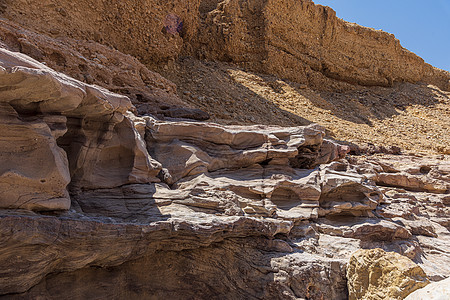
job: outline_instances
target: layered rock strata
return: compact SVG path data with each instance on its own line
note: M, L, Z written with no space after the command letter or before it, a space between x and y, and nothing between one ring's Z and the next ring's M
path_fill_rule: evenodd
M172 117L205 120L209 118L208 114L192 107L178 97L176 85L156 73L151 71L134 57L122 53L104 45L91 40L87 41L78 40L65 36L54 37L23 28L13 22L5 20L0 20L0 45L4 44L5 49L23 53L57 71L65 74L90 85L94 84L105 88L111 91L127 96L132 102L135 107L133 111L140 114L151 114L159 118Z
M94 296L109 298L213 298L284 299L347 299L346 265L352 253L361 248L379 248L400 253L419 264L431 280L440 280L450 275L448 249L450 239L448 214L449 172L446 157L429 159L403 158L396 156L344 157L350 149L326 138L323 128L316 125L283 128L274 126L223 126L219 124L156 119L150 116L138 117L128 110L132 108L128 98L73 79L55 71L22 54L1 50L0 94L2 122L0 196L1 260L0 294L8 298L84 298Z
M113 124L121 121L120 116L131 104L126 97L115 95L105 90L87 86L62 74L56 72L23 55L2 49L0 53L1 61L1 82L2 126L4 139L2 139L2 170L1 174L2 190L2 208L20 208L45 210L66 209L70 208L70 202L66 188L70 181L70 177L67 155L57 144L57 139L61 139L66 134L68 119L81 121L92 117L105 116L104 122L109 121ZM113 119L116 113L117 119Z

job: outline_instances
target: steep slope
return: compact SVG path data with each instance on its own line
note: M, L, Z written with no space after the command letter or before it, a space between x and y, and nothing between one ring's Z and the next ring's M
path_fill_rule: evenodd
M296 1L292 0L254 0L246 1L230 0L158 1L154 0L130 1L83 0L78 2L49 0L42 1L2 0L1 16L31 29L56 36L67 36L78 39L96 41L113 47L125 53L133 55L143 62L154 65L164 64L180 56L193 55L200 58L217 59L241 64L255 71L263 72L301 83L307 83L316 88L334 86L329 78L354 84L391 86L395 82L423 82L433 84L444 90L449 90L450 74L426 64L421 58L403 48L393 35L339 20L332 9L315 4L309 0ZM337 88L345 86L337 83Z
M63 1L53 2L49 0L23 3L19 1L7 1L3 4L2 15L10 20L0 21L0 41L10 50L23 52L55 69L88 83L94 83L129 97L140 115L151 114L159 118L186 118L200 120L210 119L223 124L277 124L286 126L318 123L326 127L330 135L339 140L345 140L371 152L384 148L397 152L399 148L409 152L449 154L449 92L445 92L450 77L448 72L436 69L424 63L422 59L402 48L397 40L390 34L347 23L337 18L331 9L313 5L311 1L282 2L264 1L260 2L215 1L155 3L147 1L142 5L133 2L107 3L103 1L80 1L75 5ZM111 49L101 44L109 45L135 56L148 66L143 65L135 58ZM203 62L197 58L215 59L228 62ZM182 26L166 31L169 27L182 21ZM150 70L156 71L173 81L175 85ZM166 20L170 16L178 16L171 23ZM426 83L412 85L402 81Z
M213 121L228 124L280 124L286 127L293 124L304 125L313 122L324 126L333 138L358 145L362 151L376 152L381 150L393 153L400 152L421 154L450 154L450 93L431 85L403 83L396 84L392 87L373 87L355 86L343 92L315 90L308 86L269 75L252 72L229 63L215 62L204 62L193 59L182 59L172 68L158 70L162 75L176 83L180 97L183 101L208 113Z

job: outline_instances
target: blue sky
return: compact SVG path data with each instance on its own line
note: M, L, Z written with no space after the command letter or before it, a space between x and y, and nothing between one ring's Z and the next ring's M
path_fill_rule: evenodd
M361 25L378 29L394 34L400 41L402 46L422 57L426 62L445 70L450 71L450 0L339 0L312 0L317 4L328 6L334 9L338 17L347 21L357 23Z

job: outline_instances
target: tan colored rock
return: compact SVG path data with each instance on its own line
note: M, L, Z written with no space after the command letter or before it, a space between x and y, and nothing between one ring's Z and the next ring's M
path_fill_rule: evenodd
M288 9L274 1L252 2L248 8L234 0L221 7L216 1L191 1L186 7L180 2L172 3L174 7L150 1L152 20L142 21L137 14L127 14L137 3L127 3L117 7L105 7L100 10L102 21L77 23L86 17L64 1L47 6L38 1L16 6L21 0L5 4L4 18L0 23L0 40L12 50L21 51L57 70L83 81L97 84L130 97L140 115L149 113L161 118L186 118L205 120L210 117L215 122L226 124L277 124L287 126L321 123L338 139L369 146L363 148L371 154L372 148L398 154L399 149L440 153L448 153L449 138L445 130L449 121L447 110L449 99L444 87L449 78L446 72L423 66L421 59L402 49L391 35L345 23L334 17L334 12L305 1L297 1ZM396 76L402 76L407 73L408 81L417 82L414 78L423 76L437 79L421 81L439 84L440 88L426 84L399 83L389 87L352 85L356 80L386 83ZM189 27L184 29L181 35L167 35L161 31L166 17L172 13L178 14ZM129 30L134 33L116 41L116 37L126 31L102 13L117 9L125 20L137 18ZM222 55L224 62L235 61L257 66L243 69L233 64L197 60L209 56ZM285 14L295 10L312 17L285 23ZM95 4L104 5L94 0L91 7L83 2L78 5L91 16L100 14ZM280 79L286 76L298 77L297 81L309 81L309 89L301 89L304 84ZM55 23L61 16L58 11L65 11L69 17L77 14L77 19L69 22L64 18ZM155 70L177 84L179 91L177 96L174 84L149 70ZM137 46L149 37L156 47ZM238 53L231 59L227 52L244 52L249 58L241 62L242 53ZM335 41L325 27L342 36ZM272 39L281 42L281 49L270 45ZM256 14L246 12L257 12L265 6L271 12ZM152 26L137 30L139 24L150 22ZM400 73L389 65L405 65ZM135 58L111 49L110 45L132 56L139 51ZM273 61L259 59L269 53ZM40 11L44 15L37 17L33 11ZM34 7L31 13L22 7ZM164 53L155 53L166 46ZM261 73L277 74L280 78ZM295 46L287 51L285 45ZM338 50L329 52L328 46ZM264 35L269 27L274 30ZM258 49L247 54L247 49ZM223 33L214 30L223 28ZM225 50L224 44L231 44ZM366 66L382 71L377 72ZM288 28L293 24L298 28ZM251 37L256 29L256 37ZM353 54L353 49L361 49Z
M208 0L182 1L173 1L171 5L153 0L144 3L133 1L107 6L100 0L79 2L75 7L69 0L51 4L40 1L18 0L6 3L0 13L2 17L18 23L25 27L56 36L67 36L83 40L92 40L111 45L122 52L140 58L143 62L170 67L172 61L181 55L194 55L200 58L217 59L242 64L255 70L277 75L284 78L322 88L330 84L341 88L347 84L332 83L331 79L358 84L391 86L395 82L426 82L438 86L444 90L449 90L449 73L426 64L422 59L402 47L392 34L364 27L338 19L332 9L315 4L309 0L294 1L256 0L241 2L234 0L225 2ZM168 30L167 20L174 18L183 22L174 30ZM296 18L299 14L305 18Z
M330 141L324 142L325 133L320 126L314 125L302 127L248 126L226 126L210 123L178 122L162 122L150 117L144 117L148 120L146 138L148 150L168 171L167 183L171 184L184 177L226 168L238 168L247 167L257 163L276 165L290 165L297 168L311 168L322 163L327 163L340 157L339 150L341 146Z
M340 166L336 164L329 167L324 167L320 175L322 182L322 193L319 201L321 209L319 215L331 214L336 215L346 215L362 216L375 209L383 197L382 193L375 188L373 184L366 177L362 177L358 174L334 170L345 167L345 165Z
M319 170L297 169L311 167L320 163L339 158L339 145L330 141L324 142L322 129L317 126L283 128L271 126L223 126L211 123L177 122L159 121L149 117L131 117L141 134L145 131L148 152L162 165L159 176L171 189L164 184L150 187L148 193L161 205L160 209L163 214L180 215L201 211L207 213L213 211L217 214L230 215L251 215L268 217L273 216L293 220L317 218L321 191L321 180ZM146 199L137 189L131 192L126 188L113 189L119 182L112 184L112 174L108 173L109 185L102 184L100 179L89 178L79 182L75 176L72 184L85 188L83 192L77 192L75 196L77 202L84 212L91 212L102 205L101 201L111 200L111 205L103 212L111 216L130 215L131 211L120 202L121 196L117 197L113 193L124 194L123 198L144 203ZM357 174L351 175L340 173L340 181L327 184L336 187L353 182L353 188L364 189L369 193L376 193L375 188L368 183L363 187L364 177ZM366 210L373 210L378 200L372 197L375 204L362 209L355 199L348 200L355 205L355 213L360 216ZM124 185L138 182L123 181ZM142 211L139 218L145 218ZM88 164L83 170L94 164Z
M127 97L112 93L99 87L85 84L53 70L22 54L0 49L0 122L4 138L1 143L2 151L0 176L1 190L0 206L4 208L22 208L36 210L53 210L70 209L70 200L66 187L71 182L71 189L116 187L124 184L158 182L157 176L162 166L148 155L145 143L139 132L135 129L134 124L125 114L132 105Z
M404 81L416 82L422 80L435 84L445 90L449 90L449 73L426 64L422 59L402 47L392 34L340 20L331 8L313 4L310 0L296 1L286 1L270 0L260 1L254 0L243 3L238 1L219 2L205 11L199 31L199 51L202 56L235 62L255 70L267 73L322 89L335 85L328 79L332 78L342 81L364 85L373 85L392 86L393 82ZM304 18L295 18L300 15Z
M407 297L406 296L405 300L443 300L450 299L450 278L437 282L432 283L423 288L419 289L412 293Z
M257 164L246 168L242 168L237 171L233 170L211 172L179 181L173 187L179 195L185 195L183 200L177 200L173 202L189 206L208 208L227 214L240 214L262 216L276 216L280 218L295 220L317 218L318 199L320 195L320 187L318 183L318 172L312 172L308 170L298 170L292 169L287 166L262 166Z
M0 208L18 208L32 210L67 210L70 206L70 199L66 187L70 181L70 177L66 153L58 146L49 126L41 120L35 120L31 122L25 122L20 119L17 113L8 103L0 102L0 131L3 135L0 139ZM3 77L0 73L0 82ZM0 83L0 90L3 85Z
M402 187L409 190L416 191L428 191L436 193L445 193L450 190L450 184L439 180L435 180L421 176L413 175L405 173L397 173L393 174L387 173L381 173L377 175L376 180L380 185L395 186Z
M383 157L374 156L367 159L363 159L358 163L362 166L362 160L368 163L368 167L365 171L361 170L363 173L372 174L371 178L381 185L396 187L412 191L436 193L441 194L447 194L450 190L450 177L446 171L448 163L448 158L443 157L439 159L438 157L420 158L412 156L399 156L387 155Z
M122 53L109 47L91 40L87 41L76 40L68 36L56 38L42 33L36 33L34 27L29 30L23 28L12 22L5 20L0 20L0 39L4 41L7 49L13 51L19 51L45 64L49 67L88 84L94 84L129 97L140 114L146 114L150 113L158 117L189 118L204 120L208 118L207 114L198 109L192 108L190 104L183 101L177 96L177 89L174 84L157 73L151 71L134 57Z
M300 298L307 299L331 299L342 300L347 299L346 283L344 279L345 275L345 260L326 258L314 254L298 253L293 253L280 257L276 257L271 260L271 267L277 271L274 275L274 281L271 285L275 288L284 290L283 296L280 299L296 299Z
M411 234L407 229L407 228L391 221L373 218L349 218L351 217L342 218L334 220L332 219L319 219L316 223L318 231L327 235L334 236L339 236L343 238L347 238L358 239L365 243L368 247L377 246L377 242L381 245L384 242L394 242L411 238Z
M408 258L393 252L386 252L381 249L373 249L369 250L359 250L351 256L347 269L347 275L349 295L349 300L360 299L403 299L411 293L416 290L426 286L429 282L423 270Z

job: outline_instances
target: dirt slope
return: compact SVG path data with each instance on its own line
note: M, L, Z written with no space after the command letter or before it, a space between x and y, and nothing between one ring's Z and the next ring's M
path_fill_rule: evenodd
M400 83L391 88L354 86L345 92L334 92L314 90L305 85L280 79L276 77L247 71L231 64L216 62L203 62L192 59L184 59L170 69L159 71L167 78L177 84L179 96L186 102L209 113L214 121L227 124L280 124L286 126L296 124L318 123L326 127L334 138L367 147L369 143L387 148L398 147L413 153L433 153L450 154L450 93L431 85L420 84Z
M391 34L349 23L337 18L333 10L306 0L298 1L253 0L247 1L228 0L160 1L153 0L135 1L82 0L76 2L48 0L41 1L0 0L0 15L5 19L1 25L0 41L12 50L23 52L61 71L89 83L94 83L129 96L137 108L138 114L151 114L161 117L181 117L203 120L209 117L196 108L207 112L213 121L228 124L277 124L285 126L315 122L325 126L334 138L371 148L371 144L388 148L395 146L411 152L449 153L449 73L426 64L421 58L401 47L400 42ZM124 56L115 50L113 57L108 58L108 46L133 56ZM152 74L148 69L158 72L175 83L177 87L157 74ZM85 65L87 69L79 69L78 65ZM117 61L130 61L121 65Z

